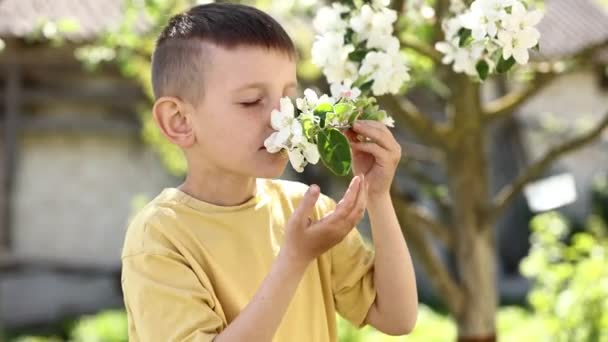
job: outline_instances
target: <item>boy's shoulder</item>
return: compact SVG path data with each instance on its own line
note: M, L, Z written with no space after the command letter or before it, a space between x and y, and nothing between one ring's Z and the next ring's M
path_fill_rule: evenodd
M174 225L177 221L176 207L177 203L169 198L166 193L172 189L165 189L143 207L131 218L126 230L122 253L122 257L146 252L149 253L157 253L166 252L168 246L171 246L169 239L162 230L162 227L169 227Z

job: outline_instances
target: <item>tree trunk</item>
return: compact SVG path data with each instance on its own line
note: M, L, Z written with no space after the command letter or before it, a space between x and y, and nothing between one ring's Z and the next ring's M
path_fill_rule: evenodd
M496 337L495 317L497 309L496 268L494 232L485 218L485 206L490 202L488 172L485 150L486 145L480 99L480 85L469 82L466 78L460 77L455 88L453 103L454 124L458 132L450 149L446 154L449 188L453 205L452 218L455 263L458 283L463 295L463 305L460 312L453 313L457 321L459 341L495 341Z
M455 150L448 154L449 187L453 201L454 254L459 285L463 294L463 309L455 315L458 326L459 341L495 341L495 317L497 305L495 248L493 228L487 226L483 216L484 207L489 201L488 190L487 163L485 159L483 133L479 130L473 130L463 135L459 141Z

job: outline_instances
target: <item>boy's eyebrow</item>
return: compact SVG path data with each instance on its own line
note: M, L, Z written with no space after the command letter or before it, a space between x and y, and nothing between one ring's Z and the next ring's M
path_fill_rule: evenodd
M246 84L234 90L236 92L251 88L265 88L266 84L262 82L255 82L247 84ZM297 82L291 82L287 84L285 88L297 88Z

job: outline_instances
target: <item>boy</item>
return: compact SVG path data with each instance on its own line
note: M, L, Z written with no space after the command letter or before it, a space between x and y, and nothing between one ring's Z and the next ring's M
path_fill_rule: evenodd
M399 146L386 126L373 122L361 122L350 132L356 175L339 204L321 194L317 186L271 179L281 175L288 161L284 153L271 154L264 149L263 142L272 133L270 114L283 96L296 96L296 53L293 43L280 25L266 14L254 8L235 4L218 3L198 6L172 18L160 36L153 56L152 79L156 100L153 110L155 122L169 141L183 149L188 165L186 180L179 187L165 189L134 218L127 231L122 256L122 284L129 321L130 342L171 341L337 341L335 311L357 326L369 324L389 334L407 334L415 324L417 305L416 283L410 257L390 200L389 189L401 154ZM367 206L371 224L376 254L367 249L355 227ZM357 143L356 134L371 138L374 142Z

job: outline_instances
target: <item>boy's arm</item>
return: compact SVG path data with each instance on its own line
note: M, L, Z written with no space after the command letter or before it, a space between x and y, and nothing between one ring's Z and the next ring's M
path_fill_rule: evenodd
M417 314L417 294L415 276L409 251L403 238L390 195L390 190L402 153L401 146L384 123L366 120L356 120L352 129L346 132L353 152L353 167L356 174L364 174L366 186L368 187L368 210L375 250L374 279L376 290L376 299L369 311L365 322L386 333L401 335L410 332L415 325ZM358 139L359 135L366 139Z
M415 275L409 251L401 231L389 193L375 198L368 198L368 214L370 219L372 235L375 249L374 278L377 293L376 298L369 310L365 322L388 334L401 335L411 332L415 326L417 315L417 292Z
M214 340L215 342L232 341L271 341L289 305L308 264L291 257L287 252L281 250L269 273L250 302L240 314Z

